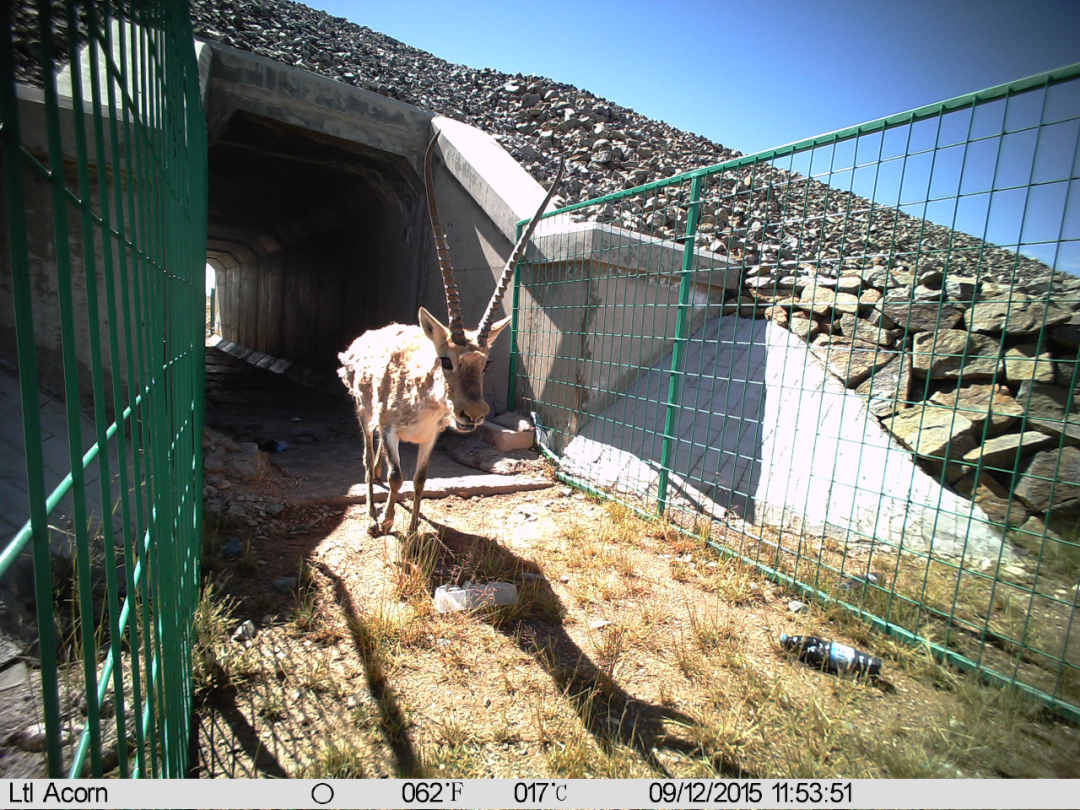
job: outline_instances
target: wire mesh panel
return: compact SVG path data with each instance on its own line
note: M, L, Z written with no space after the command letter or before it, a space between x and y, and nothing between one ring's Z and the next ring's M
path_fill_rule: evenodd
M9 751L2 766L12 775L183 776L186 768L191 705L192 618L197 597L201 526L201 460L206 194L206 140L187 5L163 0L55 4L45 1L0 9L0 107L3 162L0 381L4 412L0 580L6 605L23 621L12 645L31 666L26 682L41 725L6 731L41 736Z
M544 448L566 479L650 513L657 512L813 595L840 602L892 634L929 643L940 656L1035 693L1062 711L1080 718L1080 392L1080 66L1075 66L569 207L547 216L517 277L511 402L534 415Z

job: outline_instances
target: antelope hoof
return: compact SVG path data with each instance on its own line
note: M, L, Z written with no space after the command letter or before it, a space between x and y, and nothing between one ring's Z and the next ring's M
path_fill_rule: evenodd
M391 533L393 525L393 519L380 521L378 520L372 520L368 526L368 534L372 537L377 538Z

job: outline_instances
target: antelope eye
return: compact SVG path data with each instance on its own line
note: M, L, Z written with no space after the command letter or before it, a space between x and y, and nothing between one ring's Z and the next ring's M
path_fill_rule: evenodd
M490 368L491 364L490 360L486 362L484 366L484 370L486 371Z
M444 370L452 370L453 367L451 359L447 357L440 357L441 365Z

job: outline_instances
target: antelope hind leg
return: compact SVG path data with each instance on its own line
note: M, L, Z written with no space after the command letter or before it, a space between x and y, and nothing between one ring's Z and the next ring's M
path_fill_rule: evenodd
M435 438L428 443L419 446L415 472L413 480L414 485L413 502L408 532L411 534L416 533L420 517L420 506L424 488L427 478L429 461L435 444Z
M377 519L377 513L374 498L374 481L379 460L375 453L371 433L362 423L363 441L363 458L366 480L368 513L370 521L368 529L368 533L373 536L379 536Z
M397 435L392 428L386 427L380 434L380 444L388 466L388 476L389 492L385 509L381 523L376 521L368 531L374 536L390 533L393 526L395 507L400 489L403 483L399 453L399 443Z

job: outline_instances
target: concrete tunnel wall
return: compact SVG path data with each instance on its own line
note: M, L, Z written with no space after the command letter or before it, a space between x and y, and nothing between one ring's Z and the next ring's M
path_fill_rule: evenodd
M337 354L365 330L395 322L416 324L418 307L424 306L445 322L446 304L428 217L422 172L424 153L434 127L442 132L434 170L435 191L462 300L462 312L467 328L478 325L512 245L510 238L517 220L532 214L545 192L488 135L406 104L215 43L200 43L210 147L208 261L216 268L218 327L222 338L326 372L337 368ZM510 339L508 333L495 344L484 394L496 411L506 409Z

